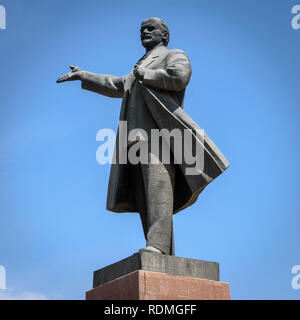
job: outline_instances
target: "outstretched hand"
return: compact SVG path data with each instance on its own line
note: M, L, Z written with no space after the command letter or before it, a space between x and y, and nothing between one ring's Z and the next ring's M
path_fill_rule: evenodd
M56 82L59 83L67 81L81 80L81 78L83 71L80 67L75 67L77 66L70 65L70 68L72 71L66 74L59 78Z

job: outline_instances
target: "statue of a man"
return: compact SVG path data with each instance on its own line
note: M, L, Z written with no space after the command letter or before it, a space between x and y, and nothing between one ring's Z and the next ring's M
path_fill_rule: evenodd
M143 21L140 29L142 44L146 50L146 54L138 61L130 74L122 77L92 73L85 71L78 67L70 66L71 71L57 80L59 82L81 80L83 88L109 97L122 98L120 121L127 121L128 131L141 128L148 138L148 163L140 163L136 164L116 162L112 164L107 197L107 209L114 212L139 212L147 244L145 250L174 256L173 214L193 204L202 190L215 178L229 166L228 162L211 140L205 134L202 140L195 135L195 131L200 129L197 124L182 110L185 91L191 76L191 68L189 59L183 51L175 49L168 51L169 30L164 21L158 18L150 18ZM189 175L185 172L189 164L184 161L175 161L173 145L169 145L172 160L166 164L159 153L153 152L150 142L152 129L185 130L190 130L193 140L192 145L201 146L203 153L202 170L197 174ZM126 149L126 153L131 146L138 142L129 140ZM119 128L116 145L118 145L121 138ZM115 153L118 159L118 151L115 147Z

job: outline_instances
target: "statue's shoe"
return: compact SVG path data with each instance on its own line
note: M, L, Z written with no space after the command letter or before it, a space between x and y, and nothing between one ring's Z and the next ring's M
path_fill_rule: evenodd
M160 250L154 247L150 246L145 246L147 247L140 249L142 250L149 251L151 252L163 254L164 253Z

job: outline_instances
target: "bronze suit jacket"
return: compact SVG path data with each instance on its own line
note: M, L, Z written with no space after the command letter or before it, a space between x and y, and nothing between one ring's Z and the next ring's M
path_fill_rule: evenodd
M185 89L189 82L191 75L191 68L189 59L183 51L175 49L169 51L165 46L154 50L139 64L147 69L143 81L137 81L132 71L128 76L120 77L106 75L90 74L87 78L82 80L82 88L111 97L122 98L122 105L120 115L120 121L129 120L128 128L140 127L146 130L153 128L165 128L169 130L176 128L182 130L189 129L192 136L192 149L198 144L204 149L203 166L202 173L195 175L186 175L186 169L189 165L184 161L180 164L176 164L174 199L174 213L178 212L194 203L203 189L229 166L229 162L205 133L202 141L194 133L199 127L183 110L183 104ZM131 184L129 164L120 164L117 160L117 165L112 163L107 196L107 209L114 212L138 212L134 198L134 189ZM120 138L118 129L115 151L116 158L118 159ZM173 152L173 144L169 147Z

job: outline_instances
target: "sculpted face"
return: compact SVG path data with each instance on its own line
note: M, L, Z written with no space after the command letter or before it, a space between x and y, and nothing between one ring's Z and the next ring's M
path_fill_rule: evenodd
M140 32L141 30L141 37L142 45L147 49L151 49L155 47L157 45L161 43L163 44L163 40L164 40L166 36L162 25L160 20L156 18L150 18L143 21L141 27Z

